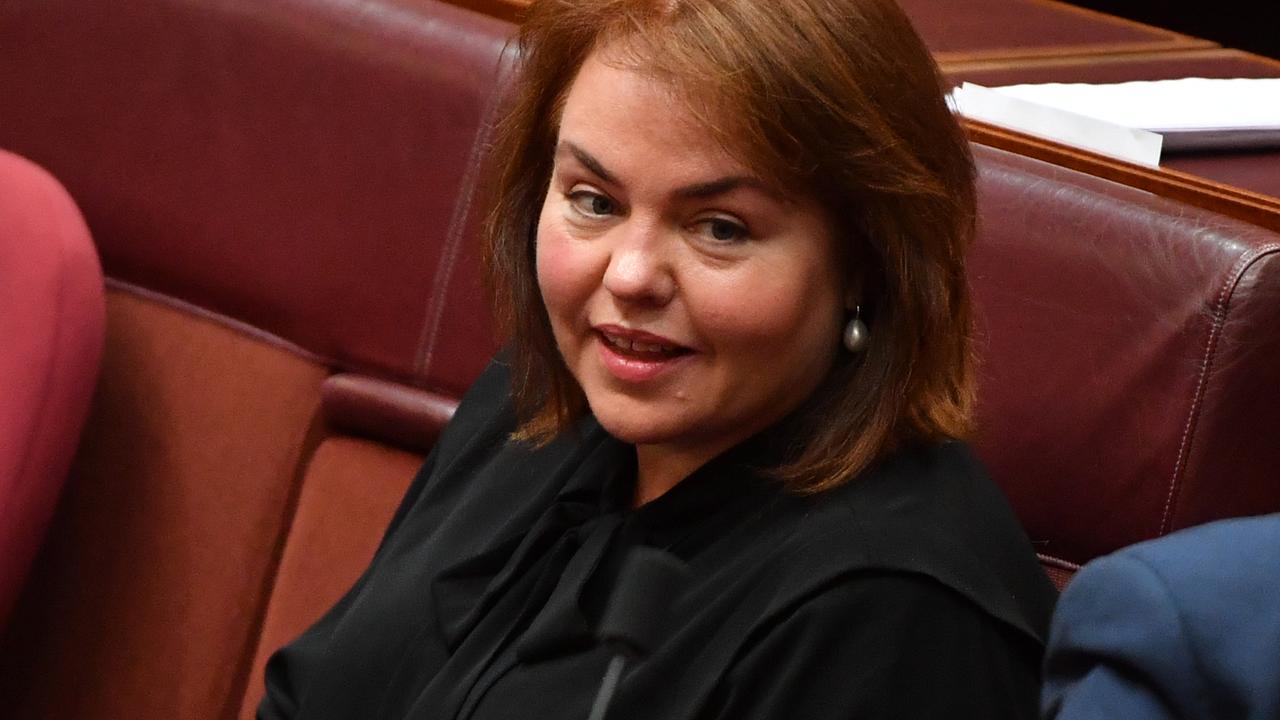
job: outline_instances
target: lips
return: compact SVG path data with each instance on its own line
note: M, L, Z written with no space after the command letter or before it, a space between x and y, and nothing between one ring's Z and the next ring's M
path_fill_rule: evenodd
M652 380L680 363L683 358L693 353L691 349L659 335L608 324L593 326L598 338L602 363L615 378L628 382L642 382Z

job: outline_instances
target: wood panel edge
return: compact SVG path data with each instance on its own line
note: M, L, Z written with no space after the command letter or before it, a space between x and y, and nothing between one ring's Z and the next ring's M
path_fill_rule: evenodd
M1221 46L1207 40L1176 40L1171 40L1106 43L1090 43L1070 45L1056 45L1040 47L1012 47L967 51L937 51L932 53L935 61L942 65L983 62L997 62L1034 61L1044 59L1064 59L1093 56L1114 56L1148 53L1158 53L1217 48Z
M1028 0L1032 3L1054 8L1061 11L1082 15L1114 25L1140 29L1148 32L1161 34L1173 39L1198 40L1199 38L1136 20L1111 14L1107 12L1074 4L1060 0Z
M1024 70L1043 68L1079 67L1101 65L1120 65L1134 63L1162 61L1231 60L1235 59L1280 67L1280 61L1238 49L1221 47L1208 47L1155 52L1077 55L1061 57L1048 55L1036 58L1008 59L939 62L940 69L947 73L957 73Z
M979 121L964 119L963 123L971 141L1029 157L1143 190L1162 197L1221 214L1275 231L1280 232L1280 199L1219 183L1168 168L1149 168Z
M444 0L450 4L517 24L521 23L530 3L530 0Z

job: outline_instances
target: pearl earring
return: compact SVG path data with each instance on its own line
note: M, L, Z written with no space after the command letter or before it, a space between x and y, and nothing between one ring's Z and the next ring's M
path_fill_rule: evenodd
M865 323L860 319L860 306L856 306L853 316L846 325L843 334L843 344L850 353L857 353L865 349L868 339L868 329Z

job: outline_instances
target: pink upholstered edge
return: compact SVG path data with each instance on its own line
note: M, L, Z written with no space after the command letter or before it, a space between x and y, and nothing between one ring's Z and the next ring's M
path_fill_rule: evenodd
M8 195L8 203L0 203L0 243L12 243L1 250L15 263L7 271L23 274L12 282L30 295L0 312L12 313L13 327L23 326L19 314L53 310L25 327L36 330L47 329L49 334L25 339L9 338L7 348L24 356L9 358L31 372L0 379L0 385L6 382L29 382L21 396L32 400L28 407L9 408L17 427L0 428L18 456L14 477L0 477L0 627L5 622L41 543L65 481L91 401L98 373L105 333L105 307L101 269L85 220L63 186L42 168L12 153L0 151L0 192ZM18 388L11 388L9 400L15 402Z

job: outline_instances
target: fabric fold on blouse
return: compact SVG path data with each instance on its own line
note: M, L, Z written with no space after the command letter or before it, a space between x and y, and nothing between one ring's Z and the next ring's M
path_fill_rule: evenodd
M962 443L906 449L832 491L809 497L791 494L758 469L777 462L787 444L775 428L715 458L658 499L635 509L635 449L611 437L591 418L539 449L508 439L514 426L507 369L496 361L468 394L406 498L368 571L331 612L269 662L262 720L586 718L610 654L595 635L629 550L642 545L670 552L689 566L693 580L682 598L671 598L674 621L648 659L629 669L618 688L609 720L684 720L767 717L807 720L871 712L883 717L928 717L932 706L964 708L987 717L1035 717L1041 649L1055 594L1006 502ZM785 657L767 654L774 646L787 648ZM888 637L910 644L887 648Z

